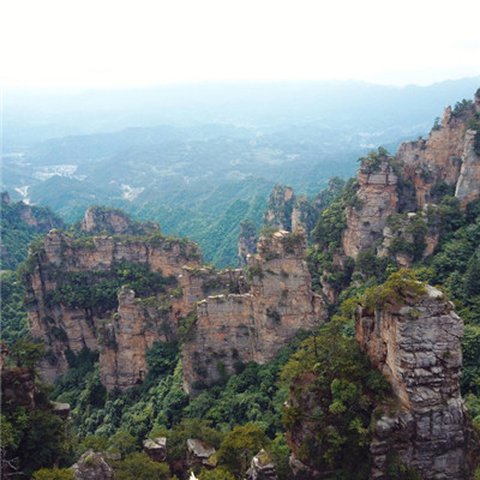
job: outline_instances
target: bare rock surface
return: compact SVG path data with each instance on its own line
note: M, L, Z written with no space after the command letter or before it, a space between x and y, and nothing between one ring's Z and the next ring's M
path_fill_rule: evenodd
M115 480L114 472L111 466L107 462L102 454L88 449L73 466L75 480Z
M357 205L348 207L346 212L347 226L342 239L343 251L348 257L356 258L358 253L373 246L376 241L382 238L383 230L390 215L396 213L398 201L397 186L398 178L388 158L383 156L375 173L359 172L358 177L359 187L357 193L358 200Z
M467 452L468 427L459 382L462 362L461 341L463 334L463 323L443 293L427 285L425 293L419 299L406 298L398 304L386 306L373 312L359 309L356 321L356 337L361 347L368 355L373 363L385 376L392 386L397 404L396 408L386 407L386 411L376 423L375 437L371 445L373 464L371 478L387 480L387 464L389 456L394 452L403 464L418 471L423 479L466 479L468 474Z
M310 275L304 258L306 243L302 234L279 231L267 238L263 237L259 241L257 255L249 257L249 265L248 269L251 280L251 288L247 293L209 296L197 304L197 318L182 349L184 385L187 392L194 393L198 384L209 385L234 372L240 364L252 361L262 363L271 360L282 346L289 342L300 329L311 329L325 321L326 311L322 298L312 292Z

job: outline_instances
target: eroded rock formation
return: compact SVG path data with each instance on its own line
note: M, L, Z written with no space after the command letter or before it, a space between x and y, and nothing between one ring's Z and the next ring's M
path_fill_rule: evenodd
M238 256L239 266L243 267L247 265L247 256L256 252L256 233L254 223L247 221L244 222L242 222L240 226L241 230L238 241Z
M392 159L382 153L377 160L377 163L369 168L361 167L358 176L357 204L348 207L346 212L347 226L342 239L343 251L348 257L356 258L359 252L368 249L373 246L376 241L382 238L383 230L386 224L388 217L397 211L398 200L397 187L398 177L392 165Z
M310 329L320 324L325 318L326 313L323 302L320 297L312 292L310 275L304 258L305 250L305 238L302 234L280 231L267 238L261 238L258 245L258 254L250 257L248 270L251 281L251 288L247 293L210 296L200 302L197 307L197 318L182 349L184 385L187 392L194 393L198 385L208 385L235 371L240 364L251 361L262 363L272 359L281 347L293 338L299 329Z
M264 216L264 222L265 226L288 231L292 231L292 213L295 202L295 195L293 190L291 187L280 185L276 185L270 195L267 210Z
M92 450L87 450L72 467L75 480L114 480L115 476L112 468L101 453L95 452Z
M266 451L263 448L258 454L253 457L250 467L246 474L246 480L277 480L277 477L274 463Z
M146 235L151 234L159 231L158 225L151 223L141 223L134 221L124 212L120 210L111 208L96 206L91 206L86 211L83 218L80 223L80 230L88 233L92 235L97 234L113 234Z
M388 480L387 465L392 458L420 473L422 479L466 479L468 471L467 453L468 427L459 382L462 361L461 340L463 333L463 323L443 293L427 285L425 293L418 298L406 296L400 301L372 311L358 309L356 323L356 337L361 347L369 356L374 366L382 372L392 386L397 406L387 406L376 424L374 438L371 447L373 462L371 478Z
M199 249L192 243L181 240L172 240L156 235L149 237L93 237L76 239L54 230L45 237L43 248L31 254L26 279L29 292L28 315L32 336L42 339L47 345L49 353L41 368L44 379L51 382L68 370L67 351L77 354L85 348L100 353L100 369L102 379L108 388L118 387L123 388L141 381L146 372L145 351L156 341L170 341L175 338L178 319L187 309L182 302L182 293L178 283L185 265L199 266ZM142 276L148 272L157 273L156 280L164 279L158 292L153 291L148 299L137 298L130 289L123 289L116 300L116 282L122 268L129 269L132 265L142 266ZM94 301L99 294L100 301Z
M461 201L463 205L479 197L479 188L476 179L480 178L480 158L473 148L475 132L468 129L472 122L477 119L480 112L480 91L477 91L474 102L463 101L454 108L446 107L441 123L435 125L427 139L420 139L416 141L403 143L399 148L396 156L401 166L403 177L414 185L417 206L420 210L428 203L435 202L436 190L442 183L456 190L456 195Z

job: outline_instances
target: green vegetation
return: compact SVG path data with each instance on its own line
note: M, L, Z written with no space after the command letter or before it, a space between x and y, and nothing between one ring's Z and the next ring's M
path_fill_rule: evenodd
M1 301L0 324L2 341L8 346L27 335L28 331L27 317L24 306L25 288L23 282L19 280L15 272L5 270L0 273Z
M379 147L377 151L373 150L369 152L366 156L359 159L360 165L360 171L365 174L372 174L376 173L380 171L381 163L386 160L392 161L392 158L384 147Z
M70 272L55 271L55 280L59 286L46 296L46 303L52 305L62 304L68 307L90 309L96 312L113 310L118 306L117 293L120 287L125 286L134 290L139 297L147 297L152 295L166 292L166 288L176 284L176 280L172 277L164 277L160 273L151 271L147 265L124 262L113 265L110 270L105 270Z
M418 280L414 272L406 269L402 269L397 272L392 273L388 278L386 282L380 285L368 288L365 292L361 301L364 307L369 310L385 308L389 305L399 305L407 299L410 301L414 301L426 293L426 289L424 284Z
M54 414L47 398L48 393L45 387L40 384L35 384L34 364L38 361L41 351L37 345L29 343L23 339L21 345L15 344L12 348L12 354L15 359L16 366L5 368L2 372L2 403L1 428L2 434L1 443L2 473L10 473L21 472L28 477L35 471L42 468L48 468L54 465L68 466L72 460L71 453L71 444L62 419ZM59 473L61 480L67 479L66 475L63 471ZM46 478L45 472L41 472L41 479Z
M366 356L362 354L355 340L344 333L344 324L339 320L333 320L316 335L304 341L300 348L283 368L282 377L284 384L290 388L290 401L284 412L283 421L287 431L301 443L296 453L299 458L321 471L329 471L329 478L367 479L369 475L369 441L371 437L370 424L372 414L379 401L383 400L389 393L388 383L378 371L370 366Z
M63 228L64 224L49 208L25 205L27 204L20 202L12 203L6 200L6 193L2 193L1 211L0 220L0 229L2 233L1 263L0 269L14 269L23 261L27 258L28 252L28 246L32 240L47 232L52 228Z

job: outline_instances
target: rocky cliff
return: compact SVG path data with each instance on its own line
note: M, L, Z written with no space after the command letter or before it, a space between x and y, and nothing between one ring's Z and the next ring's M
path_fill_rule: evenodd
M469 147L472 143L472 134L468 134L468 130L480 113L479 102L480 94L478 90L474 102L464 101L456 105L454 109L447 107L443 115L442 121L434 126L428 138L402 144L399 149L396 156L401 166L403 177L414 185L417 207L421 209L428 203L435 202L435 192L441 184L456 188L462 169L473 171L480 169L480 159ZM470 191L461 190L460 199L466 198L471 199L478 198L478 185Z
M256 253L256 233L254 223L247 221L240 223L241 232L239 236L238 243L238 258L239 266L243 267L247 265L247 259L248 255Z
M373 248L375 253L385 256L390 245L399 247L401 243L412 243L414 239L408 230L412 223L408 221L394 232L387 223L389 218L396 214L407 215L407 220L418 219L437 204L447 195L455 195L463 208L480 197L480 90L476 92L475 101L464 101L446 109L442 121L436 124L427 138L404 143L400 146L395 157L391 157L381 148L363 159L357 177L358 186L355 202L346 207L346 226L342 239L343 254L355 259L360 252ZM408 266L416 259L428 256L433 252L438 242L438 226L430 225L426 221L423 241L424 252L416 251L414 256L411 251L395 251L391 254L400 266Z
M313 328L325 320L326 312L321 298L312 292L310 275L304 259L305 251L305 239L303 235L279 231L268 237L261 237L258 244L258 254L250 257L247 273L251 282L250 290L245 293L210 296L198 303L197 318L182 349L185 388L189 392L194 392L198 386L211 384L231 373L243 363L252 362L263 363L272 359L281 347L294 337L298 330Z
M301 329L310 329L324 319L325 312L320 297L312 293L310 275L304 260L305 236L282 231L260 240L257 255L249 256L247 274L242 269L218 271L209 267L201 267L199 252L195 245L183 240L168 239L158 234L143 237L120 235L113 236L75 237L53 229L45 238L42 246L31 252L25 275L29 293L28 316L33 337L42 338L48 347L48 355L42 366L43 377L51 382L68 370L68 359L73 354L78 354L85 348L99 353L100 377L105 387L125 389L143 381L148 370L146 355L156 342L173 342L179 340L179 326L187 337L182 347L186 391L195 392L194 383L211 384L234 371L240 363L267 361Z
M368 249L373 246L376 241L381 239L388 217L397 211L398 199L397 189L398 177L393 167L393 159L383 152L379 152L378 156L364 159L357 178L359 186L356 194L358 201L352 206L347 207L346 213L347 227L343 235L342 244L344 253L349 257L356 258L359 252Z
M378 409L381 417L376 421L374 436L370 449L373 459L371 479L388 479L388 465L392 458L419 473L422 479L466 479L469 469L467 454L469 428L460 391L459 379L462 362L461 343L463 332L463 323L443 293L427 285L423 291L414 293L398 288L399 297L376 309L360 308L357 313L356 324L356 337L361 347L369 356L374 366L380 370L392 386L395 399L395 403Z
M280 185L276 185L269 197L267 209L264 216L264 222L265 226L288 231L292 231L292 213L295 202L295 195L291 187Z
M303 235L279 231L268 237L260 237L257 255L249 257L248 273L251 283L249 291L242 293L210 296L198 303L196 319L190 331L189 336L182 349L185 389L193 394L200 386L211 384L230 374L243 364L251 361L261 363L271 360L282 346L292 339L299 329L311 329L325 320L326 312L323 302L320 297L312 292L310 275L304 258L305 250L305 239Z
M142 223L134 221L123 211L116 209L98 206L91 206L86 211L79 225L80 230L91 235L106 234L110 234L147 235L159 232L159 226L153 223Z
M67 352L78 353L84 348L100 352L102 379L108 388L129 386L141 380L146 371L145 351L156 340L170 340L175 337L178 320L187 308L180 299L182 295L179 281L185 265L198 266L200 258L198 248L193 244L183 240L173 240L157 235L147 237L107 236L76 238L53 229L45 238L42 246L30 254L25 275L29 293L27 304L30 327L33 336L43 339L48 346L48 361L43 361L42 372L45 379L52 381L68 369ZM133 285L144 298L137 298L131 289L122 289L117 299L117 289L124 284Z

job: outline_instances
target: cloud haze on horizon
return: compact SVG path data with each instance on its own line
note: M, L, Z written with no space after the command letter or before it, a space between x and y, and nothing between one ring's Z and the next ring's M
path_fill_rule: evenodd
M120 88L184 82L260 80L357 80L394 85L423 84L480 74L480 35L478 29L480 9L476 0L459 0L455 3L407 0L396 3L378 0L323 2L308 0L258 0L230 1L226 0L126 1L17 0L2 3L1 56L0 75L3 85L19 87L43 87Z

